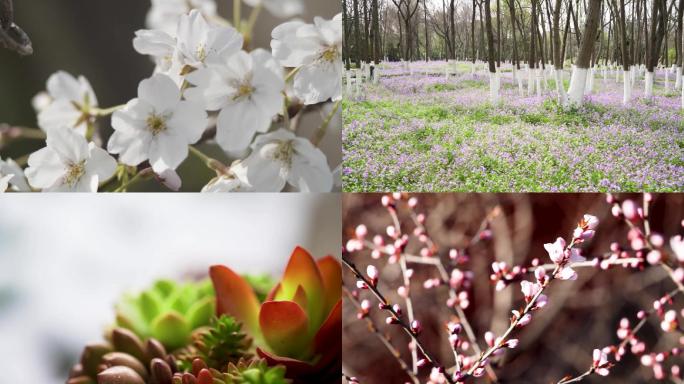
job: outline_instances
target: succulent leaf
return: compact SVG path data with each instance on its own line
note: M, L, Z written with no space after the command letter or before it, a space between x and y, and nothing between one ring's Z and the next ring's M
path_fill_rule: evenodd
M193 345L178 355L182 367L190 367L193 361L199 358L205 363L203 367L206 366L217 369L223 369L230 363L234 363L240 360L251 356L249 350L253 341L242 330L242 326L235 318L223 315L219 318L215 318L212 322L211 326L205 327L197 331L193 337L195 339Z
M190 343L193 330L208 324L215 310L215 300L210 280L182 284L167 280L158 280L151 288L136 295L125 295L116 306L116 323L118 327L129 329L142 338L155 338L170 350L182 348Z
M339 383L339 372L341 368L341 265L335 258L328 256L317 261L303 248L297 247L292 254L281 281L270 291L263 303L259 303L254 292L244 278L224 266L213 266L209 272L216 291L217 303L217 314L234 316L245 323L247 330L255 339L257 353L270 366L282 365L286 367L286 377L297 383ZM253 322L256 313L257 323Z

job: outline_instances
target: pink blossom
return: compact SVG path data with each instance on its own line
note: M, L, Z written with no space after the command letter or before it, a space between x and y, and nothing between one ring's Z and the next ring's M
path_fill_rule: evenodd
M676 311L672 310L668 310L664 315L660 325L664 332L670 332L676 329L677 327L677 316Z
M679 262L684 262L684 238L680 235L679 235L672 237L670 240L670 246L675 254Z
M599 223L599 221L597 217L589 214L585 214L583 218L584 223L585 223L587 228L591 230L595 230L597 227Z
M607 358L607 354L601 350L597 349L593 349L593 366L596 373L602 376L606 376L609 375L609 364Z
M363 243L360 241L356 239L352 239L348 240L345 247L348 252L352 252L359 251L363 249Z
M564 261L564 252L566 244L565 240L559 236L554 243L548 243L544 244L544 247L548 253L551 259L554 263L559 264Z
M538 297L535 304L535 308L538 309L542 308L546 306L548 302L548 298L546 295L542 294L538 296Z
M527 302L538 293L541 289L541 285L524 280L520 282L521 286L521 290Z

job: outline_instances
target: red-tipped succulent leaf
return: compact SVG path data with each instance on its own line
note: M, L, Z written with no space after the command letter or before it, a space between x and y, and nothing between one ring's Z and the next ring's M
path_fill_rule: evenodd
M316 261L304 248L298 247L292 253L282 279L270 293L265 302L260 304L255 294L247 282L236 273L224 266L214 266L209 270L216 291L218 315L227 314L243 322L258 344L257 353L271 365L281 364L287 367L287 377L298 383L310 382L327 383L339 382L339 373L341 369L341 265L334 257L328 256Z

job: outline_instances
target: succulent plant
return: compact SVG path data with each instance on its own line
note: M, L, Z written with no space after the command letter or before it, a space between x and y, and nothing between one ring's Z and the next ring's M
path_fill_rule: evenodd
M159 341L169 350L174 350L188 345L192 340L192 334L193 330L209 324L215 310L215 300L213 290L209 280L181 284L167 280L158 280L151 288L136 295L125 295L121 301L116 305L116 326L129 329L142 338L153 338Z
M188 347L176 354L178 358L180 367L190 369L192 363L197 357L210 367L220 369L224 368L230 363L234 363L239 361L244 358L253 356L248 352L252 344L252 339L247 336L242 330L242 325L232 317L222 315L221 317L213 319L211 325L196 330L193 336L194 342Z
M192 365L192 371L188 373L178 373L174 375L173 384L282 384L290 384L292 381L286 378L286 369L283 365L270 366L264 359L256 359L248 360L242 359L235 363L229 363L225 372L221 372L212 368L207 368L202 360L196 359Z
M266 274L255 275L249 274L245 274L241 276L250 284L253 289L256 295L260 302L262 302L267 298L268 294L276 284L276 282L270 275Z
M173 374L177 372L177 368L174 357L167 353L162 343L154 339L149 339L144 342L130 330L122 328L115 328L110 335L110 343L94 344L85 347L81 357L81 361L72 368L67 384L172 384Z
M271 291L262 304L248 282L226 266L211 266L210 273L216 292L217 314L231 315L242 322L257 344L257 354L271 366L282 365L287 368L286 376L296 383L338 383L341 369L341 265L335 258L328 256L316 262L305 249L297 247L292 254L282 279Z

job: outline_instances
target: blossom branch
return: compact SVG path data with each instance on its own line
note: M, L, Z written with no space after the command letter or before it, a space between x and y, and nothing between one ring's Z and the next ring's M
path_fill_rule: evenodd
M380 309L387 311L390 315L387 323L399 325L412 340L416 348L420 350L427 362L441 371L448 383L455 384L451 377L444 372L444 368L425 348L418 338L418 331L413 327L405 322L395 307L384 296L373 282L368 279L356 268L355 264L350 261L344 256L342 256L342 262L355 276L360 286L370 291L377 299L380 303Z
M419 381L416 375L400 356L400 352L392 345L388 338L379 331L372 319L365 315L362 318L366 321L369 331L375 335L397 361L403 370L410 378L414 384L419 384ZM363 313L366 311L356 297L345 287L343 287L344 292L353 304Z

